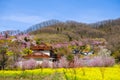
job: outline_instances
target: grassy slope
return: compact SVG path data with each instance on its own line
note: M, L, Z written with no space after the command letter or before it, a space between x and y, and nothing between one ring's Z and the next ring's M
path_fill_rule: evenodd
M98 35L102 35L106 34L102 31L100 31L91 27L90 27L85 24L68 23L66 24L59 24L51 26L44 27L35 31L31 32L31 35L32 33L35 37L39 38L41 41L48 42L61 42L75 40L81 40L81 38L92 38L101 37Z

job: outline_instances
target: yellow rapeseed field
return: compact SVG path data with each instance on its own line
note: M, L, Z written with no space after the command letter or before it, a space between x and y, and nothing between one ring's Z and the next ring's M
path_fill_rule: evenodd
M56 68L58 69L45 68L30 70L15 70L17 71L9 70L5 71L1 70L0 73L0 80L7 80L9 77L9 80L18 80L16 79L21 80L120 80L120 66L118 65L117 65L113 67L91 67L75 68Z

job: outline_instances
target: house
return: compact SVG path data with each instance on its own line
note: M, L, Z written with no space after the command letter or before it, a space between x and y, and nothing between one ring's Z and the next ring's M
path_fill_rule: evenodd
M58 60L59 56L58 57L55 53L54 55L54 52L52 48L52 46L49 46L44 43L40 43L42 44L36 46L32 46L29 48L33 51L32 54L29 54L22 57L25 59L31 59L31 58L35 60L36 60L37 64L40 64L44 61L42 60L47 60L51 63L54 61Z
M41 44L36 46L32 46L29 48L33 51L32 54L29 54L22 57L26 59L32 58L37 60L37 59L41 60L42 59L47 59L51 58L51 54L54 54L50 52L52 51L52 47L50 46L45 45L47 44L41 43Z
M49 61L50 65L52 65L52 61L55 59L52 57L53 52L52 54L52 50L51 46L47 46L47 45L42 43L42 44L34 46L31 46L30 48L33 52L30 54L29 54L22 56L23 59L17 63L20 68L23 68L23 66L26 60L27 61L31 59L33 59L36 63L36 65L38 65L42 64L43 60L45 60ZM27 63L26 62L26 64L27 64Z

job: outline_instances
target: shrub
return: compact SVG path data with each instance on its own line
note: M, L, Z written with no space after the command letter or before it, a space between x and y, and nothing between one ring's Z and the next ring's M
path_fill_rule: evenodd
M83 62L84 64L83 60L78 58L78 56L74 56L74 67L77 68L75 67L79 67L83 66Z
M97 57L93 57L88 63L88 66L98 67L102 67L105 66L103 67L113 66L115 62L115 59L109 56L110 57L104 56L106 57L100 56L95 56Z
M36 66L36 61L34 59L30 59L28 60L23 62L23 63L22 67L26 69L34 69Z
M115 62L115 59L114 58L110 56L109 57L107 56L102 57L104 56L96 56L91 58L88 56L81 58L77 57L79 56L74 56L73 61L69 62L65 56L62 56L60 60L55 62L51 62L48 60L43 60L42 64L39 65L43 68L53 68L51 67L56 68L71 68L69 67L75 68L88 66L93 67L104 67L113 66ZM22 69L33 69L37 67L38 66L35 60L34 59L31 59L26 61L21 61L23 62L18 64L17 62L17 65L19 65L19 68L21 63L22 65Z
M69 63L66 58L66 57L63 56L63 58L62 56L58 63L58 67L61 68L68 68L69 64L68 66Z
M113 57L109 56L104 56L106 57L100 56L96 56L91 58L88 56L81 58L77 57L79 56L74 56L73 62L70 64L69 65L69 61L65 58L67 57L63 57L58 61L60 62L54 62L53 65L54 68L58 68L56 67L63 68L74 67L74 68L86 66L95 67L104 67L113 66L115 62L115 59Z
M113 55L117 61L118 62L120 62L120 50L116 50L118 51L113 52Z
M47 68L52 67L52 62L50 62L47 60L43 60L42 64L40 65L44 68Z
M101 56L97 56L92 59L90 59L87 65L89 66L96 67L100 67L104 66L104 64Z
M54 62L53 63L53 68L58 68L58 61Z
M32 69L36 68L37 65L35 60L31 58L32 59L21 61L15 63L16 66L23 69L23 70L26 69Z
M68 61L73 61L74 57L72 54L68 54L70 55L66 55L68 56L66 57Z
M104 66L106 67L111 66L113 66L115 63L115 59L112 57L103 57Z

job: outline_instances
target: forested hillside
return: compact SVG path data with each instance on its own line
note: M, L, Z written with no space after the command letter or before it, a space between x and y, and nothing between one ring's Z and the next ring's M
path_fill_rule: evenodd
M70 21L62 22L58 20L51 20L40 23L32 26L28 29L23 32L24 33L28 33L32 34L36 36L38 36L38 38L42 39L45 41L48 39L44 39L48 37L50 42L53 42L58 40L58 41L62 39L66 41L79 40L83 38L105 38L109 43L111 45L117 48L118 50L119 46L120 45L116 45L120 43L119 42L120 36L119 38L120 30L120 18L113 20L107 20L94 23L89 24L85 23L82 23L74 21ZM8 35L13 35L21 33L20 31L6 31L10 34ZM1 34L5 34L5 32L1 32ZM114 51L114 48L110 48L113 49ZM46 34L47 36L47 37L45 36ZM111 47L110 45L109 48Z
M107 55L109 59L110 54L111 55L118 61L116 62L120 62L120 19L117 19L113 20L109 20L93 23L92 24L82 23L74 21L69 21L63 22L56 20L51 20L34 25L25 31L24 32L16 31L5 31L0 33L0 61L1 69L9 68L10 67L11 69L11 65L22 59L24 55L32 54L33 52L30 47L32 46L41 45L39 44L44 43L48 46L51 46L54 53L54 54L63 56L63 55L67 56L67 58L70 62L73 58L75 52L75 54L77 53L80 58L81 58L90 54L91 57L91 55L94 57L99 56L99 55L105 58L106 59L105 55ZM16 66L14 65L12 67L13 68ZM103 58L99 57L101 61L101 59ZM95 60L96 62L96 57ZM106 60L109 61L111 60ZM11 64L10 62L11 60Z
M27 31L36 36L40 39L44 41L50 40L48 41L51 42L62 41L66 41L79 40L85 38L105 38L107 40L108 44L108 48L112 50L112 51L119 50L120 48L120 35L119 37L120 33L120 18L113 20L107 20L94 23L90 24L75 22L76 21L71 21L61 22L57 20L52 20L45 22L41 24L41 23L36 25L29 29ZM46 27L41 27L41 26L45 26ZM31 30L32 32L28 31Z

